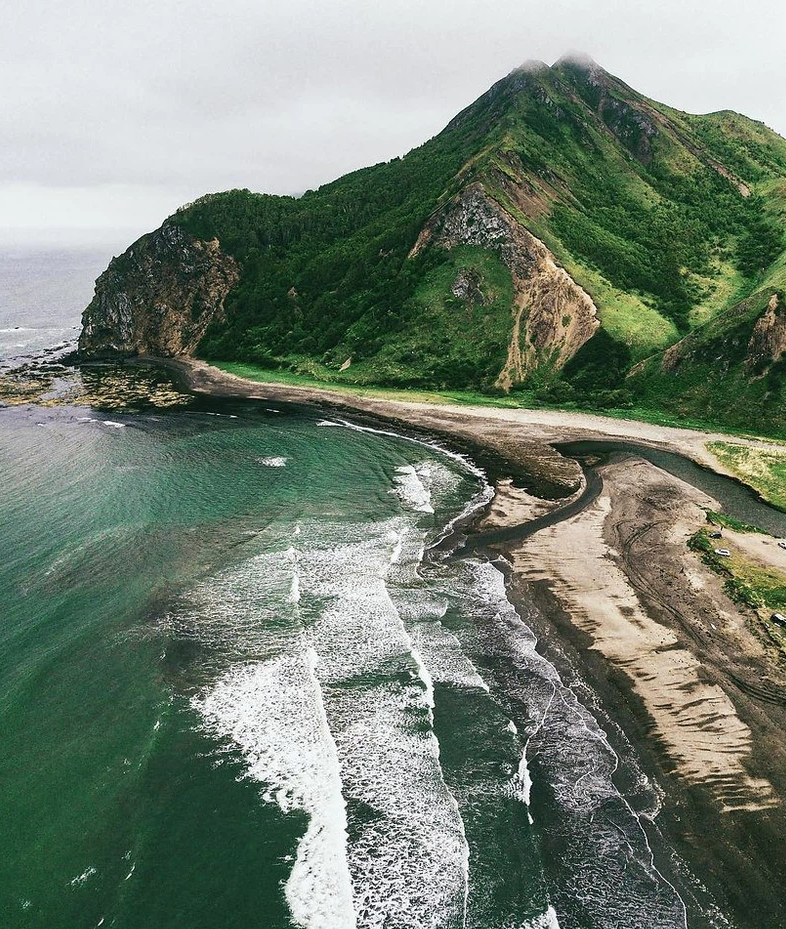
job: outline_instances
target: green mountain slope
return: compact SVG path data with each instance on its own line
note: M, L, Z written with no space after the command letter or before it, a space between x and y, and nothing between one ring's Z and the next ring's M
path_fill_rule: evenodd
M80 347L86 356L112 351L195 352L202 357L305 372L330 380L391 385L541 391L543 396L598 404L631 401L712 417L725 415L723 401L691 399L697 385L720 373L716 351L728 354L740 390L756 405L765 379L769 396L780 396L780 357L754 364L737 345L765 313L782 283L786 202L786 141L761 125L729 111L695 117L653 102L588 60L568 58L551 67L535 61L512 72L456 117L439 135L400 159L360 170L296 199L233 191L204 197L180 211L114 262L98 282L96 298L86 311ZM161 319L180 318L180 330L160 344ZM756 351L780 350L774 337L757 341Z

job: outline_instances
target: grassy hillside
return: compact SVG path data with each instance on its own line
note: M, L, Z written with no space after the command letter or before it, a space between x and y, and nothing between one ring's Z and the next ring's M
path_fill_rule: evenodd
M566 59L551 67L532 62L511 73L456 117L439 135L402 158L353 173L296 199L235 191L205 196L169 219L198 240L214 239L241 265L241 280L227 297L225 317L210 326L197 351L205 358L311 375L341 383L494 391L504 365L514 372L512 388L545 400L598 407L629 405L753 428L767 420L780 430L781 357L750 361L750 341L774 294L786 292L784 221L786 214L786 142L761 124L729 111L694 117L647 99L590 61ZM570 336L571 316L553 320L555 332L542 332L543 305L559 316L562 297L525 287L535 251L516 230L533 233L594 303L598 323ZM481 191L488 229L477 230L478 215L463 215L460 237L443 232L465 191ZM526 329L534 292L540 301L541 332ZM525 362L511 368L510 349L517 339ZM756 335L764 352L781 343ZM519 238L519 251L512 258L511 235Z
M476 182L551 248L558 260L596 301L605 333L629 349L632 362L675 341L696 322L711 317L751 289L760 270L779 254L783 245L777 210L763 211L774 184L786 181L786 143L763 127L730 113L694 118L654 104L592 64L567 61L550 68L532 64L510 74L452 121L442 133L404 158L359 171L296 199L233 191L204 198L176 215L175 221L199 238L218 237L223 247L242 262L243 279L229 300L227 322L213 327L200 348L203 356L307 370L309 360L334 367L342 380L430 386L490 386L498 375L509 335L503 271L496 257L434 249L408 256L427 218L461 188ZM483 313L474 312L470 300L452 295L451 286L462 269L495 295ZM740 184L761 185L762 193L743 197ZM351 356L353 365L343 373L337 370Z
M626 380L626 388L637 403L666 412L721 423L736 430L786 437L786 299L786 255L781 255L759 278L751 295L698 328L665 352L656 354L634 369Z

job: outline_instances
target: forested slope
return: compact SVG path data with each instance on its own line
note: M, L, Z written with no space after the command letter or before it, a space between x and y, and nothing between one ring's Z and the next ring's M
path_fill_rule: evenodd
M173 312L178 274L188 281L178 313L186 306L198 338L196 353L208 359L242 361L350 383L531 391L546 399L603 406L634 403L716 418L727 414L718 392L726 377L755 417L761 404L777 407L782 395L780 323L783 304L786 141L757 122L728 111L696 117L648 100L589 60L568 58L551 67L534 61L512 72L456 117L440 134L400 159L363 169L295 199L236 190L206 196L181 210L109 267L85 316L84 355L156 349L157 320ZM215 265L209 282L193 243L211 243ZM157 261L168 295L157 302L149 286Z

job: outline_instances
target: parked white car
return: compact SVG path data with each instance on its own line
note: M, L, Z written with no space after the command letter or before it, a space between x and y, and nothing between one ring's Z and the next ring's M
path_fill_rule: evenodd
M725 557L730 557L731 554L729 550L724 548L719 548L714 550L714 554Z

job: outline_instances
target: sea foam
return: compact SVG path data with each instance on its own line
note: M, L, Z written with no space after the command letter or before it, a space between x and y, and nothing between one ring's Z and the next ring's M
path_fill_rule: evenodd
M395 929L460 925L466 900L468 848L457 804L443 781L437 741L432 730L433 683L427 661L421 656L389 596L386 581L397 540L410 540L417 516L412 512L376 524L302 519L288 549L256 555L218 575L192 593L190 605L167 618L166 628L179 635L194 636L211 646L210 653L234 663L193 701L207 729L243 757L248 776L263 785L263 797L286 811L303 810L310 818L285 890L294 922L303 927L383 927Z
M248 776L261 783L264 798L286 812L300 810L310 817L285 889L293 920L300 926L417 929L466 926L469 885L469 847L459 803L445 782L433 722L436 683L462 688L488 701L488 686L454 634L442 624L448 600L419 574L427 539L436 530L419 525L422 513L455 511L463 477L439 461L427 459L400 468L391 476L403 510L395 517L375 523L320 518L299 520L289 547L256 555L217 576L192 597L191 608L170 619L172 628L210 643L212 653L233 661L193 702L209 730L244 758Z
M416 467L409 465L397 467L394 479L395 485L390 492L396 494L404 506L423 513L434 513L434 509L431 503L431 497L430 493L421 479L421 474Z
M528 922L522 929L560 929L556 911L550 905L546 911L534 919Z
M389 595L385 581L396 542L413 517L401 517L370 527L338 527L336 542L301 559L301 588L311 601L326 604L308 627L309 639L320 658L316 673L322 687L326 711L336 745L349 814L350 840L347 857L354 885L358 926L398 929L455 925L465 905L467 845L457 806L443 779L439 759L439 746L432 730L433 683L428 668L411 639ZM374 817L363 816L361 810L374 810Z
M336 749L325 715L320 689L313 672L318 658L312 650L306 651L231 670L193 703L210 729L242 752L247 765L248 776L265 785L265 800L277 803L284 813L299 809L309 814L309 825L298 845L295 862L284 890L295 923L307 929L352 929L356 924L351 880L346 858L346 816Z
M676 890L658 869L640 816L614 783L622 761L599 722L579 698L581 681L564 682L557 668L536 650L537 639L508 599L503 575L493 564L469 560L464 563L469 575L465 583L480 595L468 606L475 616L473 638L461 640L469 651L483 653L492 692L502 690L511 706L521 714L518 727L525 741L520 762L511 784L511 792L529 805L533 778L532 759L537 756L537 776L544 779L562 814L548 823L553 842L559 840L564 860L565 879L555 894L554 904L569 911L576 900L581 900L582 911L601 925L646 925L652 929L685 929L685 905Z

